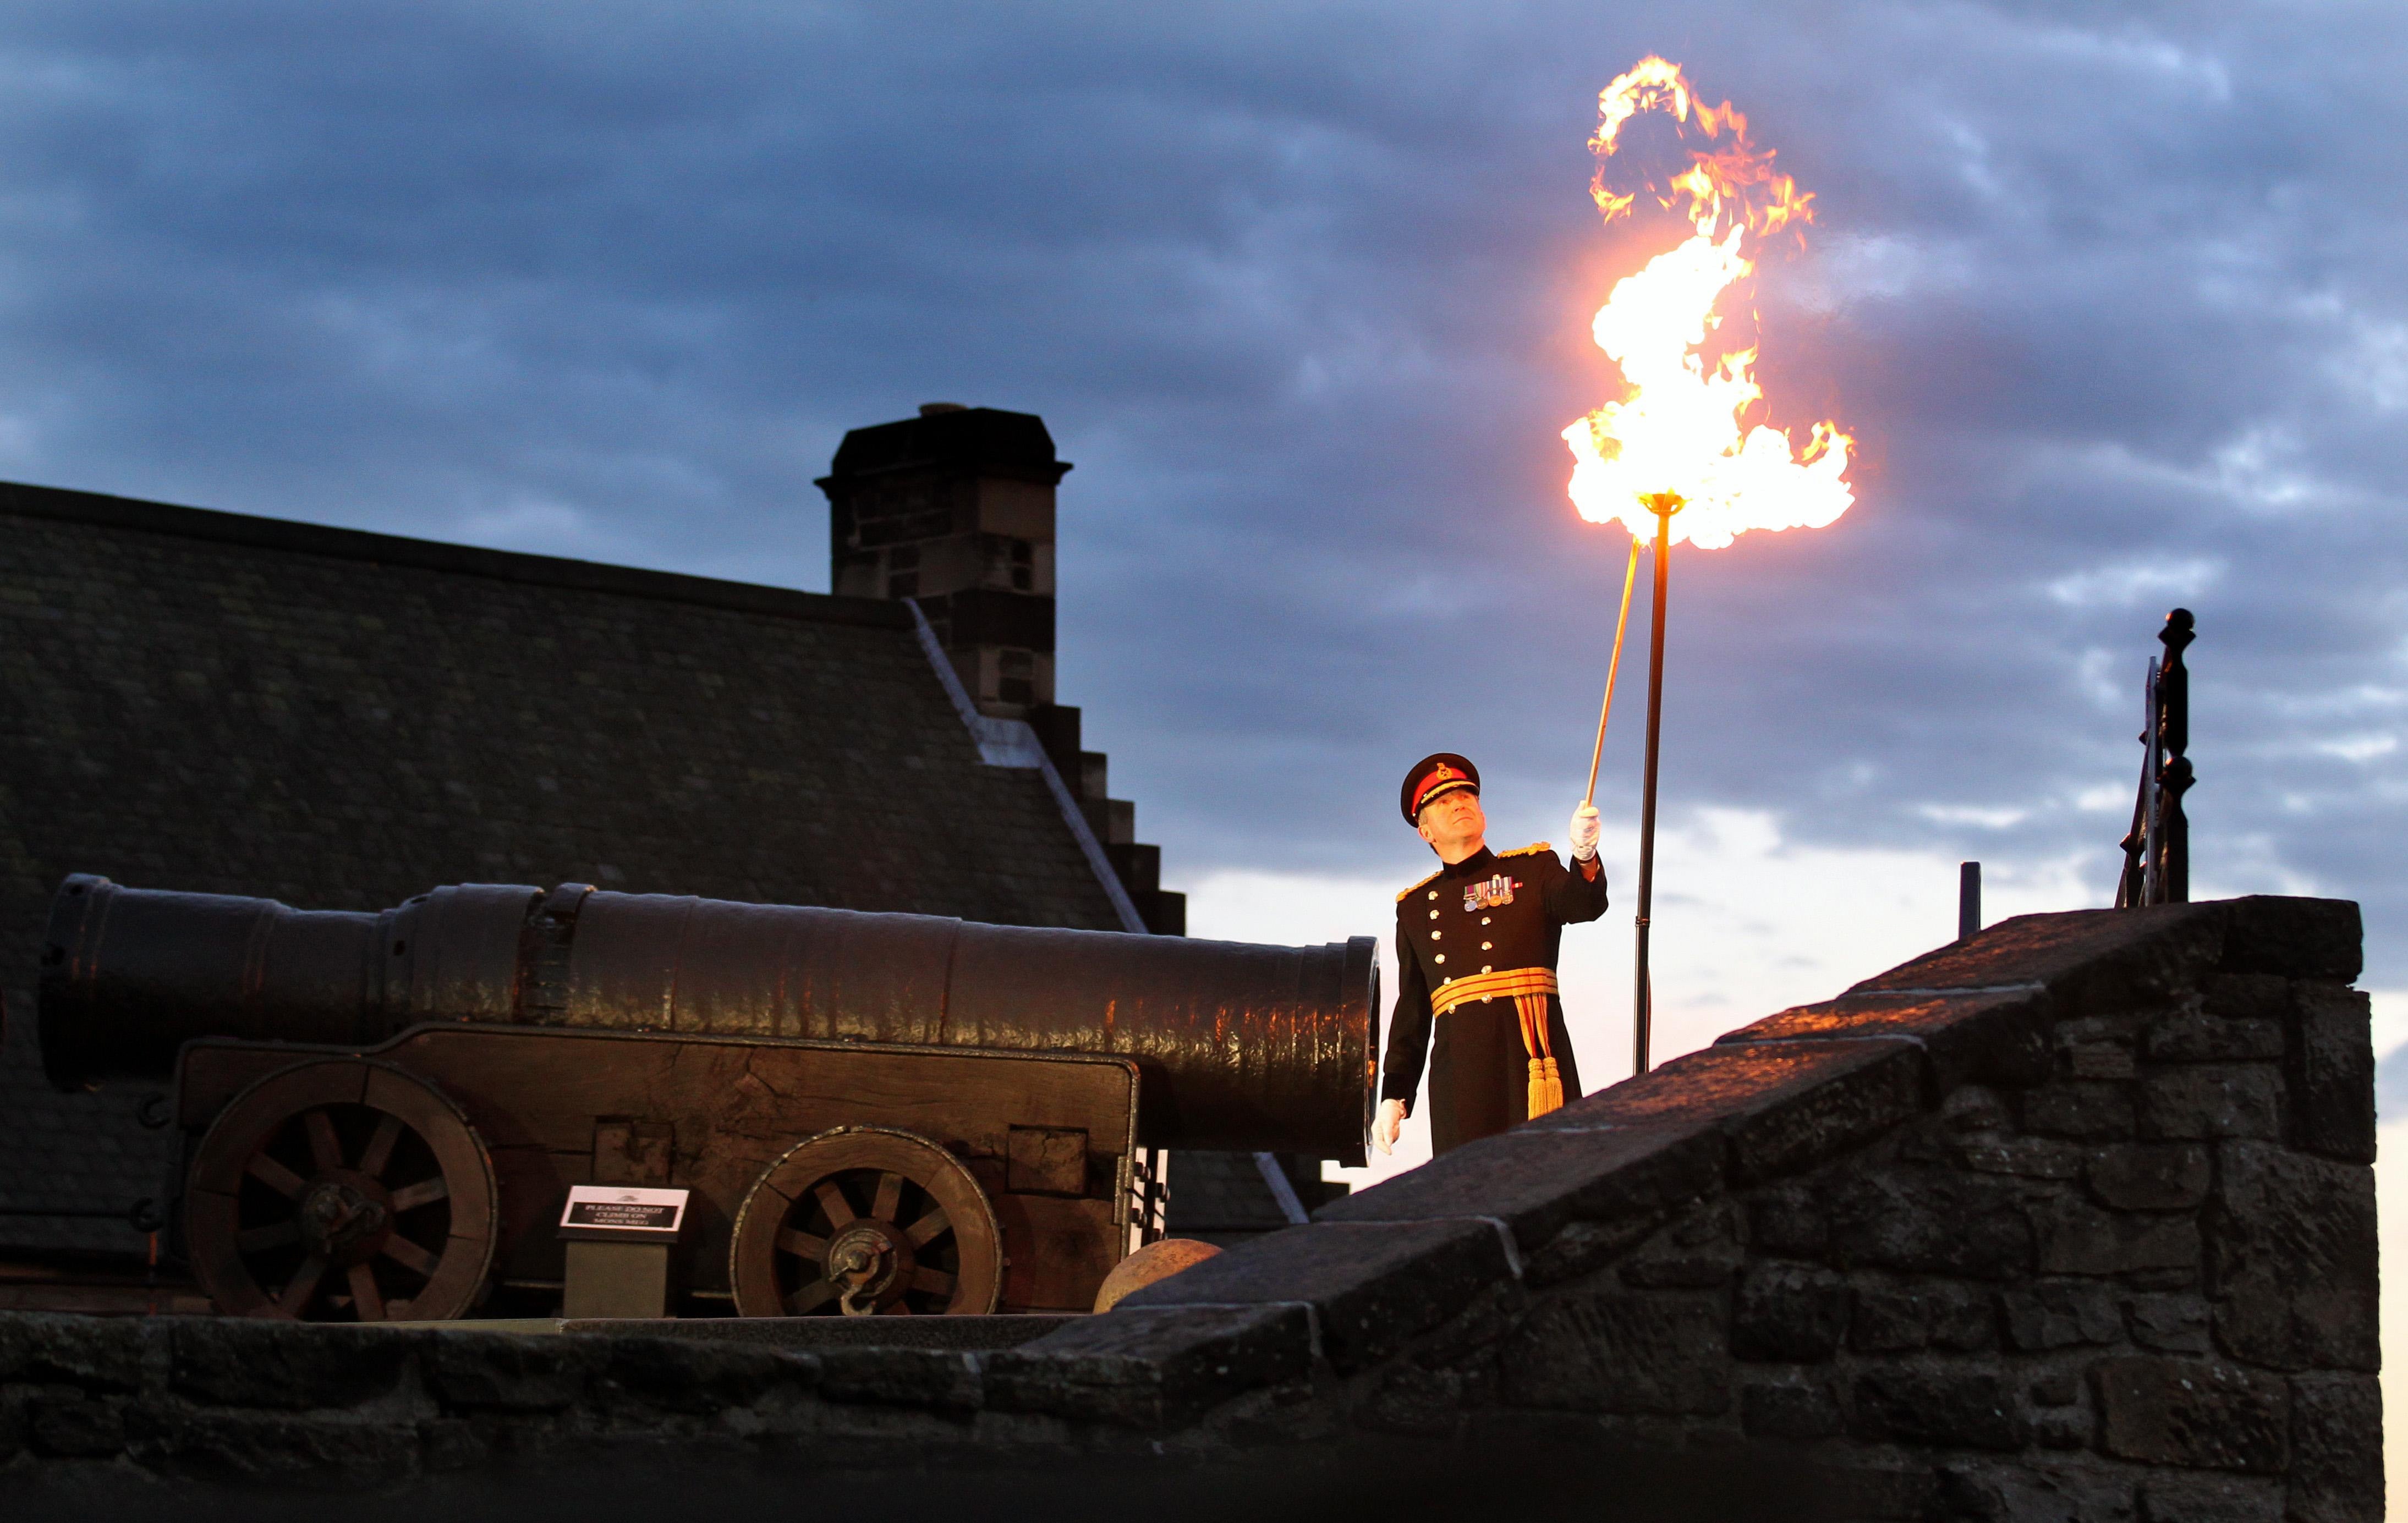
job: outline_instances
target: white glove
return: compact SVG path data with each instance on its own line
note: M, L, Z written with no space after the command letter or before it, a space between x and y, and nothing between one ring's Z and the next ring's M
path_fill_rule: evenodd
M1571 817L1569 837L1574 861L1584 862L1592 861L1597 857L1601 829L1598 813L1593 804L1583 804Z

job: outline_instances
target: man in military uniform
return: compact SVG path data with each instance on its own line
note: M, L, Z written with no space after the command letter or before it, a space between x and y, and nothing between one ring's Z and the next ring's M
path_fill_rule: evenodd
M1597 809L1585 804L1571 818L1572 868L1565 867L1547 842L1499 854L1487 847L1477 769L1462 756L1440 752L1417 763L1405 777L1399 807L1443 863L1440 870L1399 895L1396 942L1399 976L1373 1139L1383 1153L1391 1150L1412 1108L1428 1047L1432 1152L1440 1153L1552 1110L1582 1093L1556 985L1555 967L1562 927L1597 919L1607 909L1607 886L1597 853L1599 832Z

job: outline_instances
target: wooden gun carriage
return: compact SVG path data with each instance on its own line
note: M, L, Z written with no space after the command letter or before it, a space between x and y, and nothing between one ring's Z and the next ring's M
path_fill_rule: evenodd
M526 1306L563 1285L565 1246L554 1230L571 1185L668 1186L692 1192L671 1266L686 1306L751 1316L1084 1311L1109 1270L1154 1226L1161 1148L1272 1149L1360 1161L1370 1105L1377 976L1371 940L1294 948L596 890L587 886L451 885L383 912L298 911L269 900L137 890L79 875L56 893L44 954L39 1017L45 1064L55 1084L170 1078L184 1148L171 1203L171 1242L223 1312L316 1319L442 1319L470 1315L494 1298Z

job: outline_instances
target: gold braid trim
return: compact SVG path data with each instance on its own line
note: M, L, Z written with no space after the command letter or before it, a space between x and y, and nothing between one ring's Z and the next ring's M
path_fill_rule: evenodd
M1525 968L1455 977L1432 992L1433 1016L1441 1016L1455 1007L1473 1000L1535 995L1542 997L1557 992L1556 975L1551 969Z
M1396 897L1399 904L1441 875L1444 869L1434 872L1398 893Z

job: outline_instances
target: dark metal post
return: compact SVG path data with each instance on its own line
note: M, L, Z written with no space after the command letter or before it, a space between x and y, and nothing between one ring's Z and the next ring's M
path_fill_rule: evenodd
M2157 637L2166 648L2157 683L2159 756L2151 759L2157 763L2157 781L2160 796L2157 834L2151 844L2160 903L2187 903L2188 895L2187 822L2182 797L2196 778L2187 757L2187 673L2183 651L2195 638L2195 618L2188 609L2172 609Z
M1960 862L1957 939L1961 941L1976 934L1982 926L1981 899L1981 863L1977 861Z
M1649 951L1668 583L1669 520L1681 504L1678 498L1657 497L1649 503L1656 510L1648 711L1643 777L1634 968L1634 1075L1649 1072L1652 1004Z

